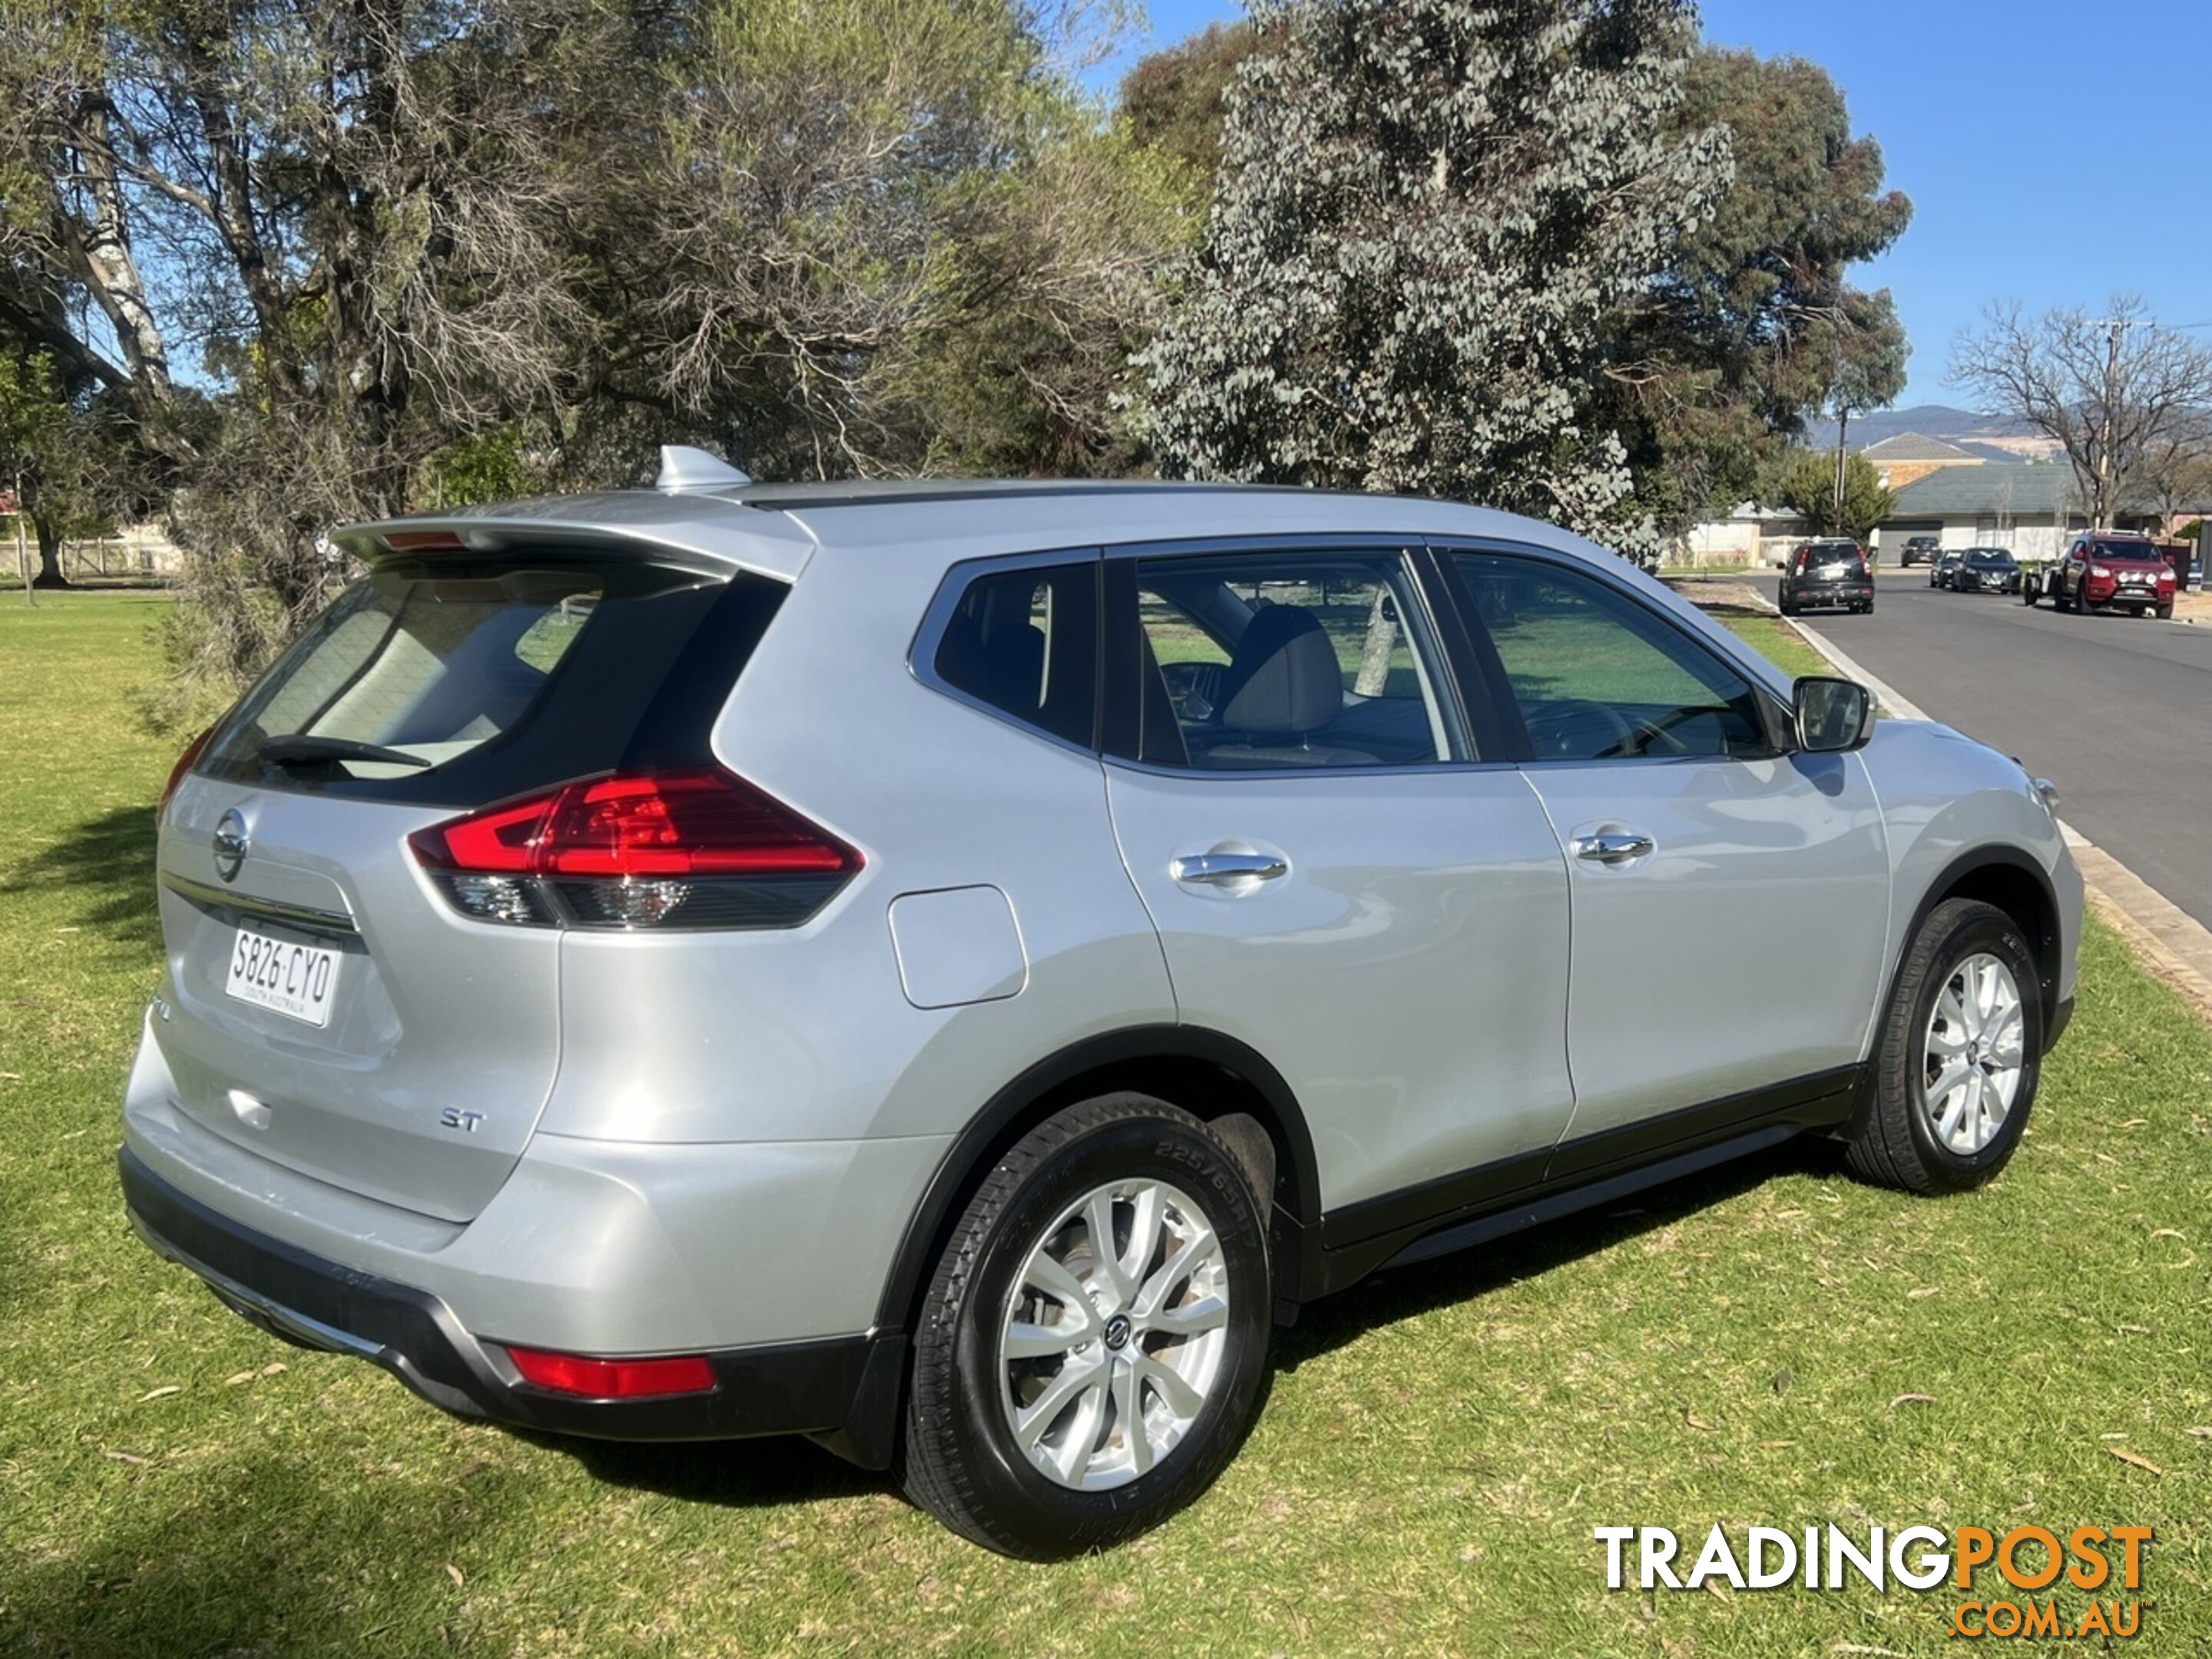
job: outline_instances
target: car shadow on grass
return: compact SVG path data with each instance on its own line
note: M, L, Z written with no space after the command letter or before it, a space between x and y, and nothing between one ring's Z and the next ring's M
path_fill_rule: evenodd
M747 1509L896 1492L896 1478L889 1473L864 1470L796 1435L729 1441L663 1443L586 1440L513 1430L517 1437L573 1458L596 1480L692 1503Z
M0 880L0 890L11 893L43 893L58 890L70 895L71 925L95 929L117 943L137 947L158 947L161 935L155 881L156 842L154 813L147 805L118 807L67 828L52 844L10 868Z
M1352 1288L1303 1308L1297 1324L1276 1333L1271 1364L1281 1374L1346 1345L1377 1328L1470 1300L1671 1225L1784 1175L1803 1174L1843 1179L1833 1146L1811 1137L1801 1137L1779 1146L1475 1247L1403 1267L1382 1269Z

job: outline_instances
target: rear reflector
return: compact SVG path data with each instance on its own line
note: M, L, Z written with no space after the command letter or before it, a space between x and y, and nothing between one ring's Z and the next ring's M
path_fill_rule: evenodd
M635 1359L593 1358L510 1346L507 1351L518 1372L529 1384L552 1392L592 1399L631 1399L702 1392L717 1386L712 1369L703 1355Z
M414 833L409 845L457 908L478 919L510 923L629 928L659 926L747 927L793 926L811 915L864 862L858 852L763 792L727 773L708 769L574 782L544 794L489 808Z

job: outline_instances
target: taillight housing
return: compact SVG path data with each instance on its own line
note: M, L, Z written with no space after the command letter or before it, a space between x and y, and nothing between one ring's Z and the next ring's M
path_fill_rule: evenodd
M417 860L455 908L473 919L513 925L609 929L781 927L797 926L813 916L864 865L860 852L744 780L710 768L588 780L457 817L410 834L408 842Z
M211 726L191 740L173 764L159 798L156 817L164 813L172 798L205 750L215 729Z

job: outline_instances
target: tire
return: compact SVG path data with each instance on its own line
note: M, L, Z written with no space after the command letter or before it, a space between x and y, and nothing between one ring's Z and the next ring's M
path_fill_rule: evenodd
M1263 1202L1231 1148L1197 1118L1151 1097L1121 1092L1073 1105L1034 1129L999 1160L962 1215L938 1263L920 1316L901 1468L908 1496L961 1535L1006 1555L1043 1561L1114 1546L1154 1526L1205 1492L1240 1448L1261 1401L1273 1308ZM1225 1302L1219 1321L1180 1339L1146 1324L1146 1295L1196 1222L1213 1234L1214 1248L1159 1291L1185 1309ZM1007 1355L1019 1293L1031 1344L1066 1328L1092 1332L1032 1357ZM1102 1268L1088 1218L1103 1194L1120 1267ZM1042 1407L1048 1413L1032 1454L1017 1437L1016 1414ZM1100 1382L1067 1389L1063 1406L1044 1399L1077 1364ZM1197 1407L1185 1417L1158 1373L1172 1370ZM1038 1287L1046 1277L1103 1306L1082 1308ZM1136 1251L1146 1191L1153 1194L1152 1237ZM1144 1433L1132 1437L1124 1403L1133 1396Z
M2029 580L2022 579L2018 590L2025 604L2030 607L2035 606L2040 595L2040 588Z
M2025 1131L2039 1081L2043 1030L2039 974L2021 928L2006 913L1977 900L1949 900L1936 907L1908 947L1883 1016L1869 1109L1846 1144L1848 1162L1856 1174L1872 1182L1925 1195L1966 1191L1993 1179L2010 1160ZM2011 1012L1982 1015L1959 997L1954 981L1971 968L1981 984L1986 963L1996 963L2008 977L2017 1006ZM1937 1038L1938 1006L1947 1001L1979 1024L1969 1037L1954 1013L1941 1015L1946 1035ZM2008 1098L2003 1092L2002 1060L2013 1054L2008 1034L2016 1026L2019 1049ZM1936 1086L1956 1061L1963 1081L1931 1097L1930 1058L1937 1069ZM1960 1044L1948 1060L1940 1044ZM1955 1125L1948 1139L1940 1130L1945 1121Z
M2174 606L2172 602L2156 606L2155 614L2160 620L2171 620L2174 613Z

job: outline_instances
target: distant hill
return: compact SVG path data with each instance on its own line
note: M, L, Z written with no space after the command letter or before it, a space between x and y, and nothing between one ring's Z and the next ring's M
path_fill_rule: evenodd
M2020 460L2045 457L2053 447L2048 440L2022 422L1942 404L1926 404L1903 409L1878 410L1853 416L1848 432L1854 450L1906 433L1916 433L1959 445L1994 459ZM1814 448L1832 447L1837 431L1832 419L1812 422L1808 441Z

